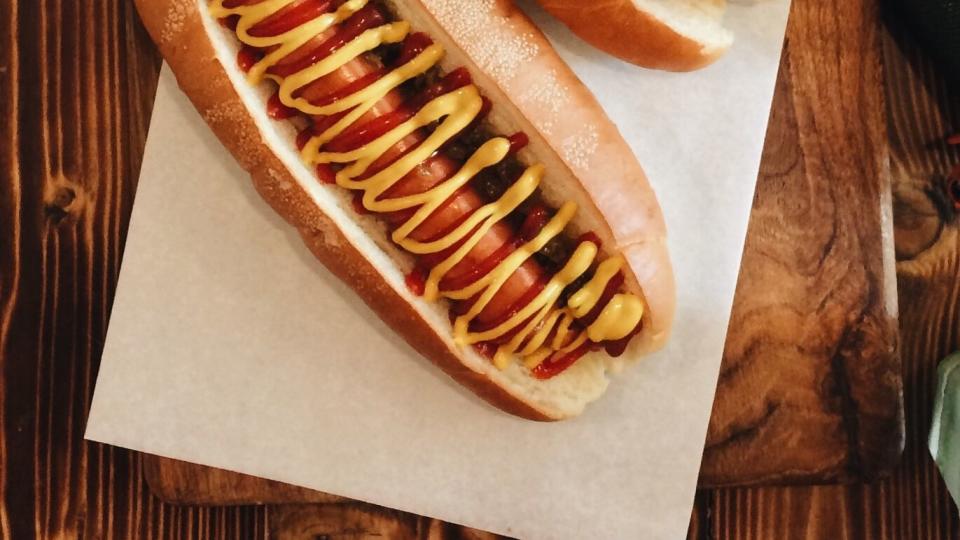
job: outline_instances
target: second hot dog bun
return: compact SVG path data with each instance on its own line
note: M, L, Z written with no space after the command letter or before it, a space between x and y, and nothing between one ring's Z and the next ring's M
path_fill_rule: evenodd
M288 221L295 226L318 259L350 286L386 322L420 352L487 401L511 413L538 420L556 420L575 416L606 390L609 372L664 344L669 334L674 308L673 276L667 251L664 222L654 194L631 151L590 93L554 52L542 34L506 0L410 0L385 3L392 11L448 49L442 68L467 66L481 90L496 104L488 123L501 132L525 131L531 139L526 152L545 164L549 172L541 193L547 201L576 200L581 207L576 226L600 235L605 252L622 252L630 266L625 286L643 296L648 310L641 333L621 358L593 352L553 379L536 381L519 364L500 370L472 349L454 344L446 306L428 302L411 292L403 280L412 263L409 255L390 242L376 217L354 213L349 192L318 183L315 173L300 160L294 143L295 131L290 125L269 119L265 103L273 90L266 85L250 86L235 61L239 47L231 33L210 17L205 0L137 0L137 6L147 27L192 102L223 143L251 175L260 194Z
M641 66L674 71L689 71L706 66L721 56L733 44L733 34L721 25L726 6L726 0L599 0L585 2L581 0L538 0L542 7L563 22L577 35L594 46L624 60Z

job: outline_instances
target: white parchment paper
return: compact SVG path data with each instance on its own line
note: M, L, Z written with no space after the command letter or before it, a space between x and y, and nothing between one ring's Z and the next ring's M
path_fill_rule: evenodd
M105 349L86 434L92 440L283 481L496 532L528 538L683 538L687 527L769 111L790 1L772 0L758 5L733 5L727 18L739 37L734 50L716 65L691 75L647 71L610 59L579 42L555 21L524 4L617 123L647 171L666 215L678 288L678 316L670 345L615 380L606 396L575 420L550 425L527 421L498 412L451 381L399 339L308 253L292 230L259 199L249 181L177 89L168 71L162 76Z

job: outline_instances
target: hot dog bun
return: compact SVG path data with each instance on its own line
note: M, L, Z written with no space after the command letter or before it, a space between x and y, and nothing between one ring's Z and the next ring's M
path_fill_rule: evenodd
M284 218L297 227L311 251L417 350L487 401L508 412L536 420L556 420L574 416L606 390L608 372L664 344L669 334L674 308L674 282L666 245L664 222L654 194L631 151L590 93L553 51L542 34L508 2L487 0L414 0L386 3L394 12L447 48L443 68L466 66L485 95L496 104L488 122L500 132L524 131L531 138L527 152L546 164L549 174L542 187L544 199L552 203L573 199L580 205L576 226L599 234L606 253L622 252L630 265L626 287L644 297L647 307L642 332L623 356L615 359L601 353L592 353L558 376L545 381L533 379L519 364L501 371L471 348L454 345L447 310L441 303L428 303L407 288L403 275L412 266L410 256L391 243L377 218L353 213L348 192L319 184L314 172L298 159L292 125L271 120L265 112L270 89L250 86L236 65L237 45L231 34L210 17L205 0L136 0L146 26L178 78L179 84L220 139L250 174L259 192ZM478 32L484 36L484 45L477 44Z
M690 71L706 66L721 56L733 44L733 34L721 25L726 6L726 0L600 0L589 2L578 0L537 0L541 6L564 23L577 35L594 46L624 60L641 66L674 71Z

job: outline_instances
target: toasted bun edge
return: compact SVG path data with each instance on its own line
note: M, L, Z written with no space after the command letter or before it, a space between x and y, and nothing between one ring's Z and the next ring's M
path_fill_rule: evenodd
M733 41L732 34L715 42L703 42L681 33L653 15L637 7L632 0L609 0L587 3L576 0L537 0L543 8L566 25L580 38L601 50L630 63L644 67L669 71L693 71L712 64L728 50Z

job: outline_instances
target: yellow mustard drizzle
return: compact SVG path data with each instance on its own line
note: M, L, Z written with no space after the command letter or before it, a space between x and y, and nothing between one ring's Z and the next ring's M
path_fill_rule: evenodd
M462 242L457 250L433 268L426 280L424 298L433 302L442 297L461 301L480 295L469 311L453 321L455 342L465 346L497 339L524 325L494 356L494 363L503 370L515 355L531 370L556 352L571 352L590 340L596 342L624 339L637 325L644 314L644 302L633 294L615 294L587 330L574 334L571 323L593 310L607 286L624 265L623 257L612 257L599 264L591 280L570 297L565 308L556 305L563 290L591 268L599 249L592 242L581 242L566 263L533 300L498 326L482 332L470 332L470 325L518 268L556 236L560 235L576 213L576 204L567 201L535 237L516 249L487 274L463 289L440 291L441 279L475 247L493 225L507 216L535 192L545 172L542 163L528 167L500 198L478 209L451 232L433 241L419 243L409 235L451 196L484 169L507 158L511 142L499 136L481 145L454 175L424 193L382 200L381 196L465 128L481 113L482 97L473 84L434 98L410 119L358 149L339 153L322 151L323 146L349 127L393 89L431 69L444 55L442 46L435 44L365 88L332 103L320 107L296 96L297 91L383 44L402 42L410 31L408 22L393 22L366 31L325 58L285 78L269 74L267 70L289 54L366 6L370 0L348 0L333 12L322 15L277 36L255 37L248 32L260 22L277 13L296 0L265 0L257 4L227 8L221 0L211 0L210 11L213 18L239 16L236 33L243 44L271 50L247 72L252 85L271 78L278 84L281 103L309 115L329 115L349 111L342 119L322 133L311 138L300 154L307 164L336 164L344 166L336 175L336 183L346 189L363 191L363 207L373 212L395 212L417 207L413 215L392 233L392 240L410 253L420 255L436 253ZM421 128L439 122L435 129L419 146L370 178L362 178L367 169L398 142Z

